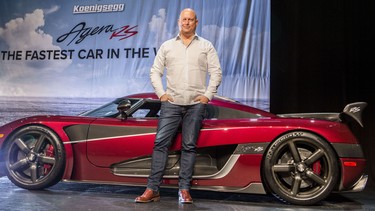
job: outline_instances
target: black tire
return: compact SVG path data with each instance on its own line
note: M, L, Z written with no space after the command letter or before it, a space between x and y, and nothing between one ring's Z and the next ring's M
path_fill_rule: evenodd
M33 190L43 189L52 186L61 180L65 169L65 153L63 145L58 136L48 128L40 126L28 126L16 131L7 142L7 145L5 153L5 161L6 173L9 179L16 185L22 188Z
M262 173L264 181L272 193L279 199L284 202L300 205L310 205L315 204L326 198L332 191L338 182L339 174L338 160L336 155L331 146L326 141L311 133L300 131L285 134L273 142L269 147L264 157Z

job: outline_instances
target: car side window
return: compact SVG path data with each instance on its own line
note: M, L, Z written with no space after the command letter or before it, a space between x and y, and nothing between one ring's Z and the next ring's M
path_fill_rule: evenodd
M138 109L133 113L132 113L130 117L137 118L155 118L159 117L160 111L160 107L161 105L159 101L150 101L152 102L147 102L145 103Z
M207 119L227 119L246 118L259 118L260 116L256 114L230 108L212 105L208 104L206 108L206 112L205 117Z
M208 104L206 108L205 119L228 119L247 118L245 119L254 118L259 118L260 116L256 114L247 112L235 109L224 107ZM148 100L142 104L135 112L131 113L129 117L132 118L158 118L160 114L160 109L161 105L160 101L156 100Z

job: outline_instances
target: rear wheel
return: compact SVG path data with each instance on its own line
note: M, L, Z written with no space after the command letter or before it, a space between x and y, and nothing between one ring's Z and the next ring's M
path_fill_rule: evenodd
M42 189L53 185L60 181L64 173L65 161L65 154L63 146L57 135L47 128L40 126L28 126L17 131L7 143L7 148L5 154L5 158L6 172L9 179L17 186L27 189Z
M337 183L339 170L337 158L331 146L324 140L313 134L305 132L292 132L282 136L272 143L268 149L263 165L263 176L267 185L275 196L285 202L302 205L309 205L314 204L326 198L331 192Z

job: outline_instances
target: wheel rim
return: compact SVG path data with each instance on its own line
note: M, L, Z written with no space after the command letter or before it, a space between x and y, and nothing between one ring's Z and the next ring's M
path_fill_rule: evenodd
M280 191L292 198L300 200L302 198L306 199L315 197L324 192L330 184L333 176L332 165L332 158L325 148L314 141L307 138L301 138L297 139L292 139L284 142L276 152L274 158L271 163L272 165L271 172L272 170L272 175Z
M44 179L48 178L48 176L54 170L56 161L55 143L51 137L47 134L41 131L28 131L27 133L18 135L10 145L8 153L7 166L9 173L15 179L19 182L23 184L34 184L42 182Z

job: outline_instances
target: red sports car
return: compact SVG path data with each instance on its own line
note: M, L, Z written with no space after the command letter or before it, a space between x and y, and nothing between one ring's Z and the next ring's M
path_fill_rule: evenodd
M362 191L366 184L368 176L364 174L366 160L354 131L358 131L362 125L361 114L366 104L361 102L347 105L342 113L312 113L276 115L227 99L216 97L208 104L205 118L198 142L197 157L192 184L194 189L229 192L265 194L270 193L285 202L302 205L314 204L324 199L333 191ZM42 189L53 185L60 181L72 181L117 184L136 186L145 186L150 172L150 165L160 106L160 102L154 94L147 93L132 95L117 99L101 107L77 116L35 116L21 119L2 126L0 132L1 163L3 171L14 184L25 189ZM181 135L177 134L174 144L170 147L169 159L163 182L163 187L177 187L181 141Z

